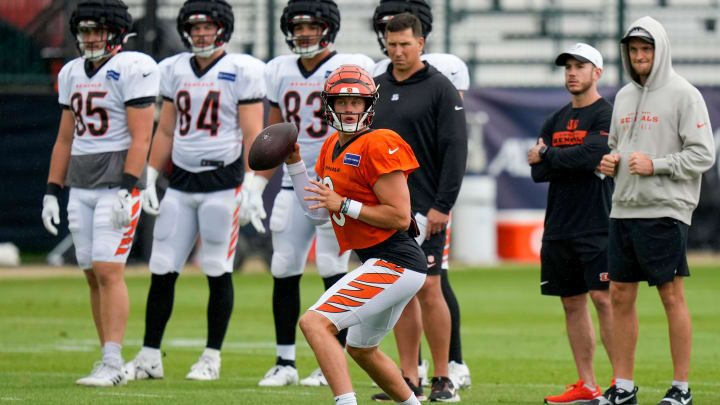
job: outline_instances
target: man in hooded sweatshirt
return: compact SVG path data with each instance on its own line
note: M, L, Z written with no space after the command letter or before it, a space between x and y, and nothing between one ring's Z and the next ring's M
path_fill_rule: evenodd
M657 405L692 405L692 398L688 384L691 343L691 322L683 290L683 279L690 275L686 257L686 242L692 214L698 203L702 173L710 169L715 160L715 150L707 107L699 91L672 69L668 35L659 22L649 17L643 17L632 23L621 42L621 54L625 70L633 80L618 92L615 100L608 144L611 152L603 157L600 166L601 173L614 177L615 185L610 216L608 258L612 314L613 370L616 383L591 403L596 405L637 404L637 389L633 380L634 357L638 335L638 320L635 304L640 280L656 286L667 316L674 375L671 387Z

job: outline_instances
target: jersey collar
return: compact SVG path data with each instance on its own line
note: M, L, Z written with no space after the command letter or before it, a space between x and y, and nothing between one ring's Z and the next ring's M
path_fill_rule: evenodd
M297 64L300 72L303 76L306 79L313 75L321 66L331 58L338 53L335 51L331 51L328 56L321 60L315 67L312 71L307 71L302 64L301 58L297 58Z
M205 69L201 69L197 62L195 56L190 57L190 64L193 71L197 78L201 78L205 74L214 67L214 65L218 63L227 53L223 51L223 53L216 59L209 64Z
M339 140L339 134L333 149L332 158L333 161L346 149L354 142L362 136L372 131L372 129L368 128L363 131L359 133L348 141L348 142L343 145L340 145Z
M95 69L93 63L89 60L84 60L84 69L86 74L88 78L91 78L105 66L117 53L115 53L104 61L97 69Z

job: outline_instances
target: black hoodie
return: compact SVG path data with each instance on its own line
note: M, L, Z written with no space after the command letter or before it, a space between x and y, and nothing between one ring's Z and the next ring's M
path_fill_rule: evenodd
M393 65L389 65L387 71L375 78L379 93L374 121L371 127L389 129L398 133L411 147L420 165L419 169L410 174L408 181L413 211L426 215L429 209L433 208L445 214L449 213L457 198L465 171L467 155L467 139L465 115L462 100L452 83L436 69L425 62L425 67L404 81L397 81L391 73Z

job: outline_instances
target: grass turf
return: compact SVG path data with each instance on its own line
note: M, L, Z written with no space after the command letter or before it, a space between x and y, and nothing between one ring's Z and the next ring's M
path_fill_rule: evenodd
M166 330L163 350L165 375L164 380L132 382L121 388L95 389L76 386L74 380L90 372L92 363L101 357L90 313L86 283L82 277L0 278L0 403L166 403L199 405L225 403L248 404L331 404L333 399L328 388L285 387L273 389L257 387L257 382L274 362L274 331L271 308L272 280L268 274L239 274L235 276L235 309L223 350L221 380L211 382L187 381L183 378L204 347L206 332L207 281L199 272L186 272L178 281L173 315ZM470 404L540 404L546 395L560 393L576 376L565 331L562 309L558 299L540 296L538 285L539 269L535 266L503 266L498 268L455 269L451 271L451 282L461 304L462 320L463 356L472 373L473 388L460 391L462 402ZM716 295L720 285L720 270L713 267L692 267L693 276L687 280L685 286L694 328L691 385L696 404L720 403L720 309ZM635 382L640 386L639 403L657 403L669 386L672 374L665 316L655 289L642 286L639 295L640 335L637 353ZM149 275L143 271L130 273L127 278L131 301L131 312L123 350L126 361L134 357L142 341L146 295L149 284ZM372 387L369 377L350 360L350 368L359 403L371 404L370 396L379 390ZM302 304L305 309L322 293L322 281L313 272L302 279ZM298 331L297 364L302 379L317 366L311 351ZM598 343L595 362L598 381L604 390L611 379L611 369L602 346ZM382 343L381 348L396 359L395 344L391 333ZM423 352L429 358L427 345L424 341Z

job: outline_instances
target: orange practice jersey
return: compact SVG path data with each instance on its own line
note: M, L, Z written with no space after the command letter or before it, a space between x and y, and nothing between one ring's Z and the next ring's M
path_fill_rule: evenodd
M397 171L403 171L406 179L411 172L420 167L410 146L394 131L385 129L376 129L354 138L334 160L333 152L338 142L338 132L328 137L322 146L315 170L322 182L341 196L360 202L364 205L370 206L379 205L379 201L373 190L373 186L381 175ZM379 228L338 212L330 212L331 221L342 252L351 249L361 249L375 245L389 238L396 230Z

